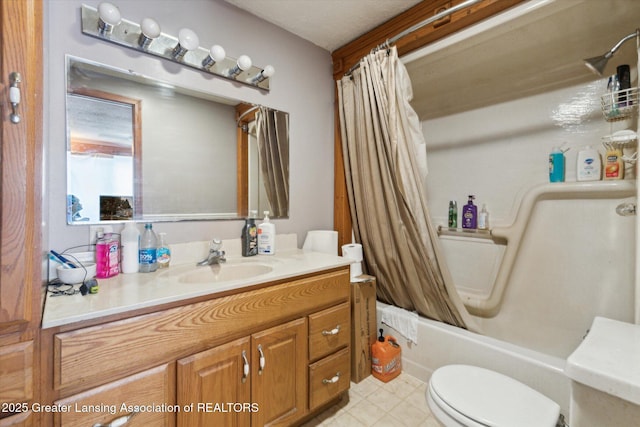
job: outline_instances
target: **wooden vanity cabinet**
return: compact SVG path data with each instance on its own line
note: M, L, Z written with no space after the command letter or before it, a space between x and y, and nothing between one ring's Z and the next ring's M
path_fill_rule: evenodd
M301 424L348 389L350 374L350 281L348 266L280 282L248 288L237 293L179 305L155 312L137 313L115 320L84 327L70 325L43 330L43 342L48 350L44 357L50 362L43 380L46 385L44 400L59 406L108 404L173 405L177 410L158 413L138 413L125 425L194 426L286 426ZM117 414L93 413L45 414L43 425L70 426L110 422L128 413L119 410Z
M195 426L203 427L215 425L226 426L249 426L290 425L306 415L307 399L306 365L307 331L306 318L302 318L266 330L178 361L178 403L183 406L195 404L195 411L178 413L178 426L190 427Z

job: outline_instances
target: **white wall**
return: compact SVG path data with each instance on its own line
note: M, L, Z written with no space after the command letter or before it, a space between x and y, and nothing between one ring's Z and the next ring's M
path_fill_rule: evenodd
M478 318L482 331L488 335L559 357L566 357L577 346L596 314L633 323L634 302L635 217L621 217L615 213L616 204L635 199L631 195L628 199L587 200L544 200L535 206L499 313L494 318ZM447 225L448 200L457 200L460 212L468 194L476 195L479 207L485 202L490 213L491 227L508 227L513 223L523 196L532 188L548 182L548 154L554 146L563 145L570 150L566 153L566 181L576 181L576 160L579 149L589 144L604 154L600 138L620 129L635 128L636 120L607 123L600 110L600 95L606 92L606 80L597 81L423 122L423 130L427 144L429 175L427 179L427 192L431 218L435 224ZM491 286L505 246L485 240L442 236L442 241L448 264L457 286L467 288ZM628 179L634 179L631 169Z
M275 221L278 233L298 233L299 244L309 229L333 229L333 85L330 53L314 45L219 0L157 0L115 1L125 19L138 22L149 15L159 22L163 32L174 35L183 27L189 27L199 35L201 45L221 44L231 57L248 54L257 66L274 65L276 73L271 82L271 91L267 93L223 79L205 75L200 71L183 68L173 63L83 35L80 23L80 7L82 2L95 7L100 1L52 0L44 3L45 130L44 227L44 249L62 250L89 242L88 226L66 226L65 207L66 196L65 123L64 105L65 85L65 55L69 54L125 69L134 68L137 72L181 85L227 97L265 105L290 113L290 219ZM181 242L219 237L225 239L239 237L243 221L205 221L200 222L160 223L153 228L167 233L170 242ZM235 181L235 177L221 177L226 179Z

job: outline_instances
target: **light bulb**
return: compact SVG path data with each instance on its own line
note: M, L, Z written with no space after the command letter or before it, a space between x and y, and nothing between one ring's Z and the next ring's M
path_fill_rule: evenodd
M101 33L111 33L114 27L119 24L121 20L121 16L120 12L118 8L112 4L107 2L103 2L98 5L99 22L98 20L98 28Z
M252 83L256 84L261 82L269 78L274 75L275 71L274 67L270 65L267 65L259 74L254 77Z
M195 32L187 28L184 28L179 31L178 36L179 43L175 47L172 54L175 60L181 60L188 51L196 49L199 47L199 39Z
M179 31L178 37L180 45L187 50L192 50L196 49L199 45L199 39L196 33L191 30L187 28L184 28Z
M144 18L141 23L141 33L138 42L141 48L147 48L150 43L160 35L161 31L159 24L154 20L150 18Z
M210 49L209 55L204 59L202 63L203 67L208 68L212 67L216 63L221 61L225 59L226 55L225 49L218 45L213 45Z
M252 65L252 61L249 56L245 55L241 55L238 59L237 62L237 66L243 71L245 71L249 69Z
M261 74L266 78L269 78L274 75L275 71L274 67L270 65L267 65L264 69Z
M158 23L154 19L150 18L144 18L141 23L142 33L147 37L153 39L157 38L161 34L161 29Z
M235 77L244 71L248 70L252 65L252 62L249 56L245 55L241 55L237 60L236 66L228 72L230 77Z

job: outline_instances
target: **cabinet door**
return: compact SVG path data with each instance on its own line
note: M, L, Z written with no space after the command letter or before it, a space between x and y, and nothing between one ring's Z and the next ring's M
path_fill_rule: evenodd
M257 411L252 413L252 426L263 426L290 425L305 415L307 410L307 318L301 318L252 335L252 394L253 402L258 403Z
M250 347L250 338L246 337L179 360L177 371L178 403L181 407L194 407L190 412L183 411L178 414L178 426L184 427L233 426L248 426L250 422L251 400L250 402L251 382L249 369Z
M1 204L0 227L0 334L18 332L23 333L30 327L36 327L39 320L40 295L35 285L40 279L40 235L41 215L40 210L41 183L41 125L42 61L41 24L42 2L34 0L0 1L0 85L2 97L0 108L2 115L0 122L0 196ZM21 94L16 112L21 119L16 123L9 118L13 112L9 97L12 73L19 73L20 81L17 85Z

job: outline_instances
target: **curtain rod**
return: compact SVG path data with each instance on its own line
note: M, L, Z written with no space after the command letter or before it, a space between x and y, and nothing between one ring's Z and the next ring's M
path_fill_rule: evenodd
M467 8L484 0L467 0L459 4L444 10L418 23L387 40L381 45L377 46L374 50L382 48L387 48L392 44L404 37L432 23L450 15L458 11ZM360 66L358 62L347 71L346 75L350 74Z
M250 113L258 109L259 107L258 105L254 105L241 114L236 121L238 126L240 127L240 124L239 124L242 119L243 118Z

